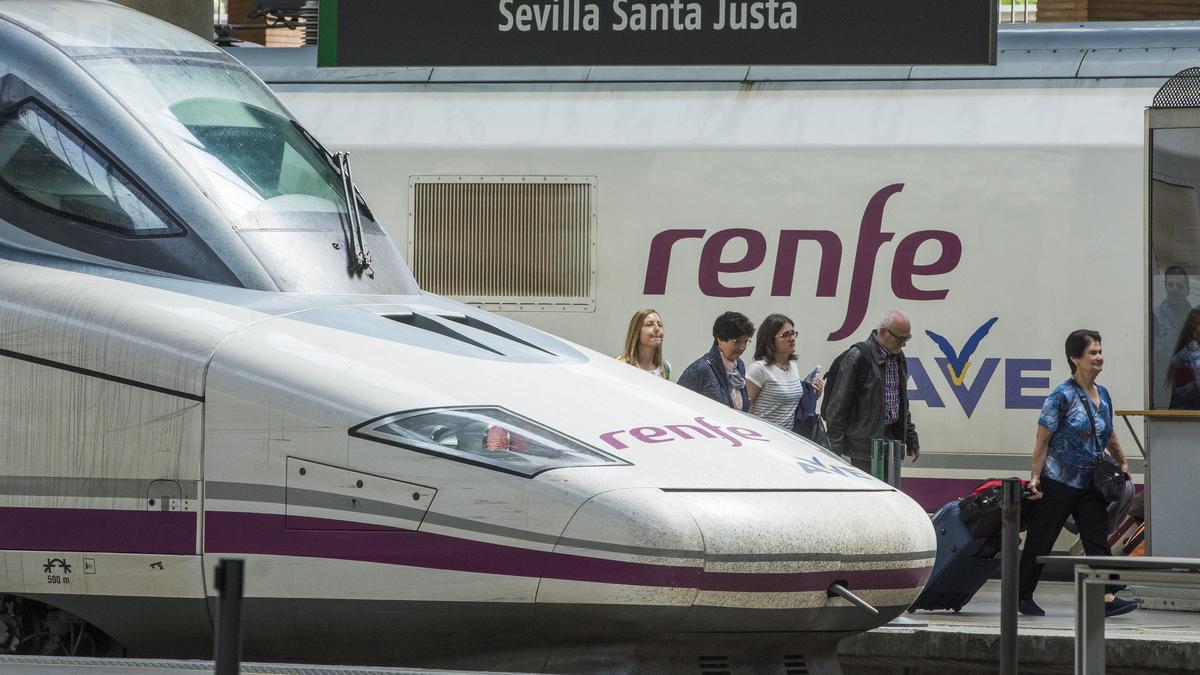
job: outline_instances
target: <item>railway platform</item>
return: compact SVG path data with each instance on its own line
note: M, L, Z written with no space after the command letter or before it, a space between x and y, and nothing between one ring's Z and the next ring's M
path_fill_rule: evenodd
M845 675L928 675L947 673L996 672L1000 642L1000 582L992 579L960 613L949 611L921 611L905 615L926 625L920 626L887 626L841 641L839 655ZM1105 639L1107 674L1164 674L1200 673L1200 613L1143 609L1107 620ZM1041 582L1035 598L1047 613L1045 617L1019 617L1018 648L1019 673L1073 673L1075 636L1074 593L1072 582ZM1123 592L1121 597L1138 597L1136 587Z
M914 675L995 673L1000 641L1000 581L992 580L958 614L950 611L920 612L906 615L924 625L888 626L842 641L839 653L844 675ZM1200 672L1200 613L1143 609L1107 620L1106 629L1107 673L1171 675ZM1019 617L1018 656L1020 673L1073 673L1074 643L1074 599L1072 583L1043 581L1036 597L1048 614L1044 617ZM0 671L6 675L180 675L184 673L212 673L212 662L132 659L119 660L0 656ZM275 675L407 675L426 674L452 675L466 671L244 663L241 672ZM1123 597L1137 597L1137 588L1124 592Z
M214 673L213 661L194 661L159 659L114 659L31 656L0 656L0 671L6 675L177 675ZM259 675L504 675L498 672L437 670L401 668L378 668L290 664L241 663L241 673Z

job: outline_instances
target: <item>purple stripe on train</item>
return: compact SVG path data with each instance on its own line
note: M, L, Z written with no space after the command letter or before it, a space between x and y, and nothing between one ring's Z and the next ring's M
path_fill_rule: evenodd
M846 581L854 589L899 589L921 587L930 573L930 567L849 571L778 573L707 572L698 566L648 564L534 550L409 530L355 531L330 529L338 522L316 518L290 518L290 522L308 526L313 529L286 529L283 515L227 512L206 513L206 553L303 556L401 565L466 572L656 587L693 587L709 591L765 592L796 592L823 591L836 580Z
M934 513L949 501L962 498L971 495L974 490L989 479L983 478L966 479L948 478L903 478L901 485L902 491L915 500L928 513ZM1144 486L1135 484L1135 489L1140 492ZM997 477L1004 477L1004 472L997 472ZM1020 472L1014 472L1008 475L1015 475Z
M933 513L949 501L971 495L974 489L988 479L928 478L913 478L903 478L901 482L901 490L913 499L928 513Z
M3 548L11 550L30 550L192 555L196 554L197 513L192 512L14 507L0 508L0 530L3 534Z

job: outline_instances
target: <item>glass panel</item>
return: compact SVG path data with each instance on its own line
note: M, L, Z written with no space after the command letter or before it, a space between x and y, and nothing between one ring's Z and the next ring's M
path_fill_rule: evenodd
M82 65L102 82L114 96L125 103L133 112L202 185L235 222L267 200L247 182L247 176L230 169L232 165L245 167L245 161L224 161L223 154L229 150L229 137L239 133L238 126L260 126L248 112L229 120L218 121L214 116L223 101L227 109L252 108L282 116L286 115L259 83L242 71L232 68L199 65L182 59L165 62L145 60L140 63L123 57L83 60ZM224 140L214 127L218 125L229 127ZM190 114L186 122L177 117L176 109ZM207 142L219 144L210 149L197 131L207 134Z
M80 64L133 113L231 221L284 292L368 292L406 295L420 291L405 262L388 239L370 251L373 272L356 276L348 262L350 223L341 178L323 151L310 141L262 83L243 68L188 58L106 56L80 60ZM321 282L293 283L295 265L276 266L277 253L302 242L313 246L307 258L322 266ZM358 200L365 235L382 235L382 230L362 201ZM247 235L265 230L279 236L269 238ZM334 234L339 239L326 241L317 234ZM305 236L291 236L301 230Z
M0 121L0 182L7 190L43 208L73 220L139 235L163 234L180 231L120 170L68 126L31 101L13 110Z
M200 144L194 149L205 153L228 170L221 184L237 183L240 191L252 191L265 202L283 197L273 209L345 213L346 207L341 179L321 154L286 117L241 102L212 99L192 99L173 105L170 110Z
M1190 276L1200 268L1200 129L1157 129L1152 132L1150 215L1150 263L1151 407L1200 409L1200 312L1193 310L1195 289L1190 282Z

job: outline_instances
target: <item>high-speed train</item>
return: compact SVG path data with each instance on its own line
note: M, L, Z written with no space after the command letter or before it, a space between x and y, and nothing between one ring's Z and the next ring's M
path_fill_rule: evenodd
M928 577L936 543L928 517L912 499L793 435L565 340L422 290L355 185L346 155L329 152L248 69L208 42L121 6L97 0L3 0L0 14L0 652L196 657L211 655L214 569L219 558L245 559L244 654L247 659L418 665L563 672L731 669L746 672L838 672L834 642L892 619L914 599Z
M324 142L354 152L357 182L424 287L611 354L619 353L627 320L638 308L655 307L665 320L665 351L677 372L707 349L713 318L725 310L742 311L757 323L774 311L794 318L805 373L867 335L883 311L898 306L912 317L915 337L907 346L913 416L921 438L921 459L905 466L903 488L930 511L989 477L1028 474L1038 411L1047 393L1069 375L1062 344L1069 331L1084 326L1101 331L1108 360L1103 379L1119 409L1146 408L1146 315L1164 296L1159 267L1148 265L1143 230L1145 109L1168 76L1200 63L1200 27L1195 22L1001 25L996 66L586 68L317 68L313 51L232 48ZM500 213L526 244L514 247L493 236L499 217ZM543 276L486 273L497 258ZM1118 432L1138 474L1143 464L1121 423ZM553 237L532 211L577 238ZM559 267L530 265L539 258L560 261ZM577 192L586 205L569 209Z

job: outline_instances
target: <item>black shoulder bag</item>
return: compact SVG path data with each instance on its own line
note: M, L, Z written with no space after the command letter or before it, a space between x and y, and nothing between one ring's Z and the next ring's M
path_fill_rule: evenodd
M1093 485L1100 494L1106 503L1112 503L1121 498L1125 482L1130 479L1111 455L1101 445L1095 427L1095 421L1088 396L1077 383L1075 387L1088 415L1092 433L1100 453L1095 462L1093 469Z

